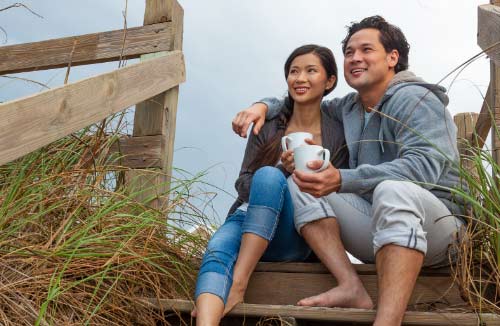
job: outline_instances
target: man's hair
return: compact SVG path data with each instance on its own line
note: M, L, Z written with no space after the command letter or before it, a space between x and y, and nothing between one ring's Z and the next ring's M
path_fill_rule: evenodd
M408 69L409 65L408 60L410 45L409 45L405 36L400 28L387 22L384 18L378 15L365 18L359 22L352 22L350 26L347 27L348 31L347 35L342 42L342 50L345 55L347 44L353 34L363 29L371 28L376 29L380 32L380 41L384 47L386 52L389 52L393 50L397 50L399 54L399 59L397 64L395 67L395 72L397 73Z

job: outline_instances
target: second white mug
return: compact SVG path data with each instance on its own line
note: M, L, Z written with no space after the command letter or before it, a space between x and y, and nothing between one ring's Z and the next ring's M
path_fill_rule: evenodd
M307 145L307 144L304 139L313 139L313 135L311 133L305 132L294 132L282 137L281 141L283 153L284 152L288 150L294 150L298 147L303 145Z
M305 146L301 146L294 149L294 155L295 169L301 171L312 173L321 171L327 168L330 160L330 154L329 150L322 147L318 145L309 145ZM323 160L323 164L319 169L315 170L311 169L307 167L307 163L315 160Z

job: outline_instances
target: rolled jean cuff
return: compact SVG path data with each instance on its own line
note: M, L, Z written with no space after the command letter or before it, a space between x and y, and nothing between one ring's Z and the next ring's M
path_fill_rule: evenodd
M278 222L278 218L279 212L271 207L254 205L249 205L245 219L242 226L242 233L253 233L269 241L271 241L274 236Z
M199 275L198 276L195 293L195 301L198 297L198 296L204 293L210 293L215 295L221 298L225 305L227 300L232 282L229 277L230 276L214 272L206 272Z
M319 201L321 202L314 202L300 208L295 208L294 220L295 228L300 235L301 228L306 224L328 217L334 217L335 213L329 204Z
M385 229L375 233L373 241L374 249L375 256L379 249L386 245L391 244L397 245L403 247L414 249L421 252L425 255L427 252L427 246L426 233L421 228L397 229Z

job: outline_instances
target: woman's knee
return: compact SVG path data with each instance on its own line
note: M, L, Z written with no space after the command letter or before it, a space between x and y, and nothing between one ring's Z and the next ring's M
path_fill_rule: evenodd
M275 167L266 166L258 169L255 173L252 179L252 186L256 185L266 187L286 184L287 182L285 177L282 171Z

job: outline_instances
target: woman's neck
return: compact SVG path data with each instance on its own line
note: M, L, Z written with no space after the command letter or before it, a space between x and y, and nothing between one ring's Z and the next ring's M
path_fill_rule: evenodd
M294 108L293 113L290 119L289 127L292 129L297 130L308 132L312 132L321 128L321 123L320 102L317 103L305 104L294 103Z

